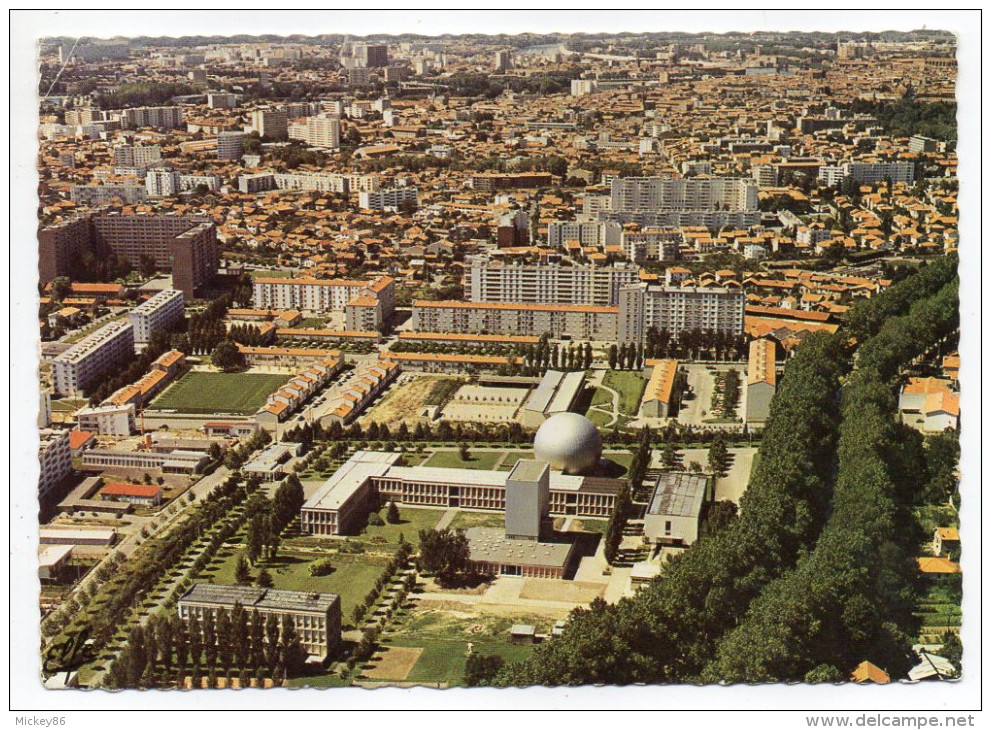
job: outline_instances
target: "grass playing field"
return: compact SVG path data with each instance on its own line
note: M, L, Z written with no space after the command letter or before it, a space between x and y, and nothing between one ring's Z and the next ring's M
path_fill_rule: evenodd
M152 409L171 410L186 413L251 414L264 404L267 396L287 382L288 376L281 374L222 373L202 372L190 372L169 388L151 403Z

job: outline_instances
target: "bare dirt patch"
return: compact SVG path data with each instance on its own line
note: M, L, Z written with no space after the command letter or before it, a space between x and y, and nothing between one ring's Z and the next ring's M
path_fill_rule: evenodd
M579 603L589 603L593 600L604 595L605 585L595 583L551 580L531 579L525 581L524 585L520 593L520 598L527 599Z
M382 400L371 408L359 421L364 425L372 421L388 424L392 429L402 420L409 426L415 426L420 419L420 415L426 406L426 400L435 382L443 378L440 376L426 376L408 380L402 380L396 383Z
M390 646L383 651L380 655L373 659L374 666L363 671L364 676L373 679L405 680L423 652L423 648L400 647Z

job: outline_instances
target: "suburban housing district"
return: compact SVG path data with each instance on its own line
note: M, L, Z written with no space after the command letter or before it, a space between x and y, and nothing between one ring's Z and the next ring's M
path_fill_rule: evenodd
M43 681L49 689L576 685L585 684L941 681L961 676L960 409L954 36L945 32L688 34L644 31L629 34L420 37L45 39L40 45L39 199L39 564Z

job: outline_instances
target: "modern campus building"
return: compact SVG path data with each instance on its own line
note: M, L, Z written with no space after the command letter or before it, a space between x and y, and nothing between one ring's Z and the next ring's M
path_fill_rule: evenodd
M100 377L129 360L134 355L134 341L132 324L120 321L113 321L89 335L56 357L53 362L53 389L56 394L65 397L80 397L88 387Z
M382 320L391 317L395 304L395 281L391 277L383 276L370 281L344 280L258 278L254 280L254 305L259 308L278 309L292 309L313 312L328 312L344 310L349 303L360 298L372 297L380 301ZM361 301L355 306L364 306Z
M219 263L215 224L208 217L164 215L125 215L103 212L94 212L63 221L39 230L39 267L41 280L46 283L59 276L71 275L84 253L89 252L99 257L111 250L136 268L140 264L142 255L152 256L157 270L172 272L173 286L192 299L197 288L210 282L216 273Z
M556 304L614 306L618 303L620 290L624 287L637 284L639 280L639 267L629 263L619 263L607 266L585 265L572 265L561 263L543 264L530 264L495 261L483 255L468 258L465 271L465 298L472 302Z
M620 295L618 333L619 340L625 342L641 342L649 328L672 333L680 333L696 329L736 336L743 333L745 301L742 290L728 287L672 286L645 283L623 289Z
M418 203L418 190L414 187L395 187L372 192L359 192L359 207L363 209L374 210L399 209L406 207L416 207Z
M659 476L653 490L644 518L644 537L649 543L688 546L697 539L704 506L711 500L711 480L705 475L682 472L666 472Z
M159 329L169 330L184 319L184 296L182 291L171 289L167 289L159 292L146 301L134 308L129 315L130 322L133 327L135 343L145 343L149 342L153 333Z
M194 618L201 620L207 615L214 616L221 610L229 612L239 605L250 614L256 611L264 618L274 614L279 622L280 633L286 621L291 620L305 650L312 656L325 660L341 642L341 603L339 595L243 586L227 586L196 582L178 601L178 616L186 622Z
M505 511L507 472L451 468L401 466L402 454L358 451L317 490L301 509L301 530L318 535L341 535L352 529L358 519L366 515L373 497L414 505ZM552 471L549 477L549 511L555 515L606 518L611 514L616 497L622 484L621 480L590 476L571 475Z
M523 425L530 428L538 428L549 418L558 413L570 411L584 390L586 375L584 371L567 372L548 370L537 387L532 391L523 408Z
M40 429L39 453L40 473L38 488L39 501L46 502L53 496L57 498L62 495L55 495L55 489L72 469L70 442L70 431L58 429Z
M745 423L766 422L770 409L770 405L776 389L776 344L772 339L762 338L750 342L746 386L744 392L744 405Z

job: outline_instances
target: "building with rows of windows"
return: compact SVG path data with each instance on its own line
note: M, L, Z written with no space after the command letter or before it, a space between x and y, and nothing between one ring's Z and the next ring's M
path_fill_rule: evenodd
M243 586L231 586L202 583L196 583L178 600L178 614L185 622L195 618L200 621L208 615L214 617L221 611L232 612L238 605L250 615L256 611L264 620L270 615L275 615L279 622L280 633L285 622L290 618L306 652L322 661L329 657L341 642L341 603L339 595Z

